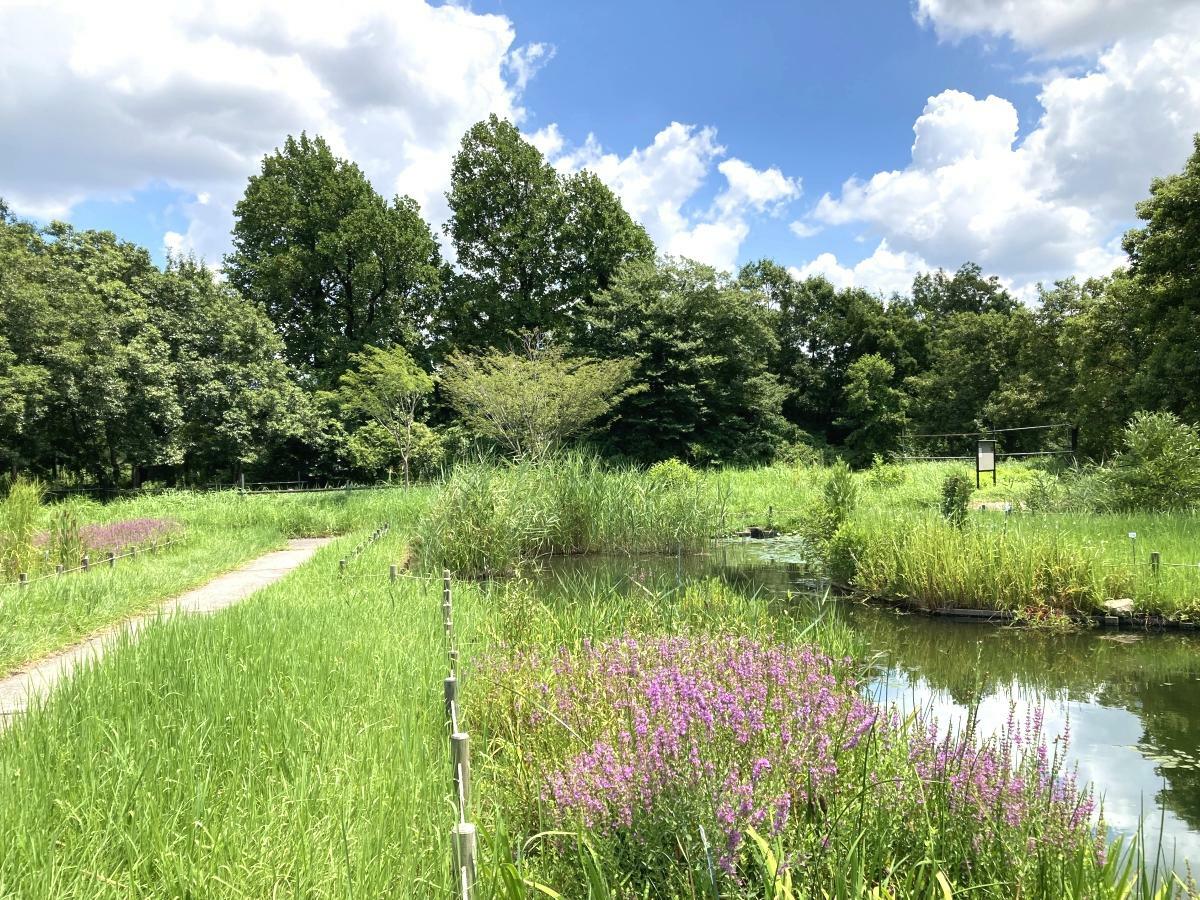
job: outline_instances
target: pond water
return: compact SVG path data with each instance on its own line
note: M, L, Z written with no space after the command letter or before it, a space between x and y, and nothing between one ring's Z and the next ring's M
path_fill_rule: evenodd
M1200 638L1190 635L1089 630L1059 633L927 617L843 599L834 601L834 610L857 632L875 658L876 674L871 688L880 699L907 709L928 709L944 724L963 721L974 708L980 734L1002 728L1013 705L1020 718L1031 708L1043 708L1048 739L1070 730L1070 759L1077 764L1081 780L1091 781L1103 802L1106 822L1113 833L1133 834L1141 820L1149 857L1159 848L1167 865L1183 873L1186 864L1200 871ZM804 549L792 540L719 542L708 555L681 558L592 557L554 561L558 575L581 575L620 591L637 582L680 583L715 576L773 599L823 590L821 580L804 561Z

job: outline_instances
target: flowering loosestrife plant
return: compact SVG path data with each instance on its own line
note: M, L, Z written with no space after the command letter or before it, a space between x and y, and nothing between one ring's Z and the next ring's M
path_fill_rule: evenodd
M971 729L941 733L935 723L882 710L863 697L848 659L833 659L813 647L760 642L736 636L625 638L555 654L511 653L487 662L490 708L506 711L493 732L508 737L519 759L507 784L516 809L541 809L558 827L582 830L609 844L622 867L638 869L635 880L656 878L664 858L712 859L709 877L742 886L751 876L759 838L777 845L792 877L817 889L853 856L872 884L888 879L900 860L931 859L953 879L992 878L1014 884L1039 865L1044 879L1047 858L1104 864L1090 797L1061 766L1065 735L1052 755L1042 740L1040 715L1008 723L999 736L980 744Z
M178 523L170 519L142 518L106 524L84 526L79 530L83 545L91 552L106 551L110 550L117 552L133 546L145 546L154 541L162 542L176 535L182 529Z

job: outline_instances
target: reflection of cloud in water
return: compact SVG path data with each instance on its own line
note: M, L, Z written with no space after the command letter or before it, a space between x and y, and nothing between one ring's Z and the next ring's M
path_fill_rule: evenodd
M1158 848L1161 820L1164 857L1181 871L1185 861L1191 861L1194 868L1200 863L1200 835L1169 809L1164 812L1156 797L1165 783L1155 770L1156 763L1142 754L1135 746L1142 740L1143 726L1139 718L1123 708L1103 706L1094 700L1084 702L1046 696L1015 681L1000 687L979 701L976 717L978 735L983 739L1000 731L1008 720L1010 707L1015 706L1018 721L1040 705L1044 711L1044 733L1048 742L1067 731L1068 717L1070 725L1069 765L1077 765L1080 782L1093 784L1098 799L1103 801L1105 821L1111 833L1134 835L1143 819L1148 857ZM872 685L879 701L898 706L902 711L921 710L932 714L943 728L963 725L969 713L968 707L953 700L947 691L933 687L923 679L912 679L895 668Z

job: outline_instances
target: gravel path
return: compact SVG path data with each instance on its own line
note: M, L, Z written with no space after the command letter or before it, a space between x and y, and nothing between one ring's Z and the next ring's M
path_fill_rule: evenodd
M180 613L209 614L239 602L260 589L276 581L308 560L333 538L293 539L285 549L269 553L178 597L167 601L155 611L126 620L99 633L84 642L29 664L23 669L0 680L0 730L4 729L16 714L25 710L31 699L46 696L56 683L86 661L100 658L123 631L135 634L151 622Z

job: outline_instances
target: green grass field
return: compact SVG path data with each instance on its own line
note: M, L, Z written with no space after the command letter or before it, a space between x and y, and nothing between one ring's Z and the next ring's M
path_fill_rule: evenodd
M746 831L725 876L706 854L720 821L714 805L692 802L713 787L656 794L633 832L588 824L550 803L545 780L579 765L577 754L624 727L609 705L537 715L543 690L594 690L564 679L601 647L632 638L650 648L667 636L710 648L728 640L752 640L782 661L809 651L831 659L829 690L847 704L865 651L829 605L798 603L780 610L719 583L634 585L622 594L581 578L543 579L534 564L548 553L659 550L761 518L753 510L802 517L824 481L821 470L777 469L709 474L640 486L633 475L561 470L532 485L533 473L476 473L451 488L285 497L167 496L89 509L92 517L170 516L186 524L189 542L156 558L83 576L59 599L25 588L28 609L0 607L23 637L7 647L8 660L28 658L128 614L295 535L345 534L305 566L245 602L212 617L160 621L59 688L0 735L0 897L453 897L449 832L458 812L451 784L442 683L448 668L436 571L452 559L509 561L517 577L455 581L454 623L462 674L461 727L471 731L475 778L470 814L482 830L477 897L733 898L1184 897L1144 882L1137 857L1117 850L1100 859L1089 825L1029 787L1019 822L989 824L986 846L971 843L977 806L999 782L952 790L922 774L913 747L936 749L911 722L848 743L836 718L822 726L840 766L830 793L798 807L788 826L761 844ZM1189 549L1194 519L975 514L952 549L977 552L918 557L946 538L936 512L941 471L920 466L900 477L863 474L856 523L879 523L872 578L978 602L997 584L992 602L1022 604L1045 586L1015 563L1057 546L1069 579L1087 575L1067 564L1077 558L1137 562L1154 540L1166 559ZM719 733L698 748L721 772L748 751ZM902 533L913 536L906 568L882 569ZM886 805L873 802L868 775L896 786ZM393 529L354 557L350 552L382 520ZM993 758L965 737L959 761ZM754 745L781 766L777 735ZM412 558L415 567L393 582L387 566ZM492 504L467 505L482 478ZM689 524L685 532L657 519L674 510ZM182 571L174 583L153 567L171 562ZM1138 556L1122 535L1138 529ZM924 819L910 805L923 790Z

